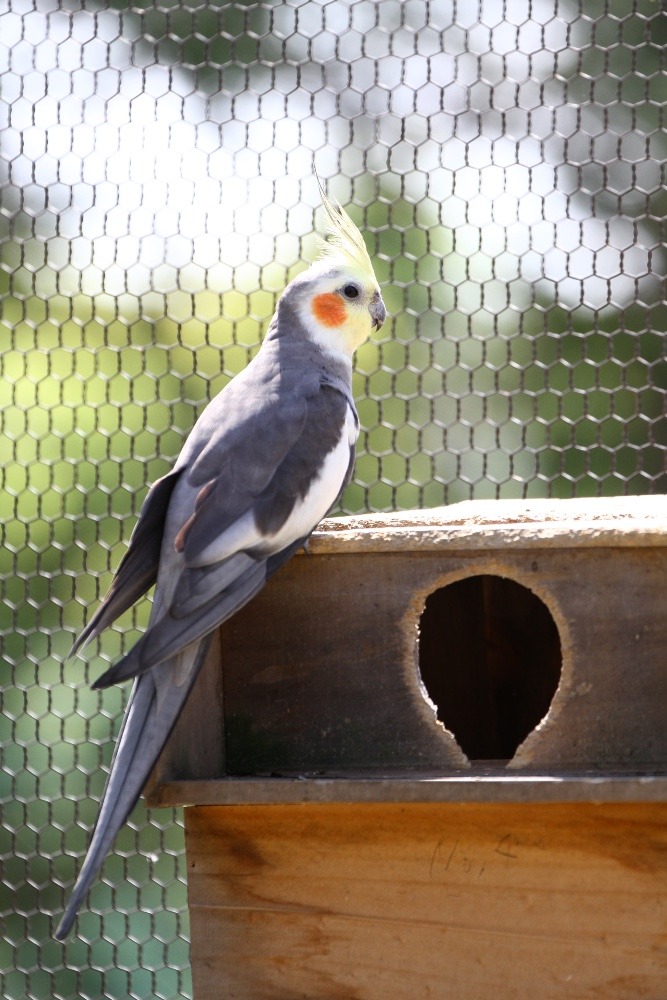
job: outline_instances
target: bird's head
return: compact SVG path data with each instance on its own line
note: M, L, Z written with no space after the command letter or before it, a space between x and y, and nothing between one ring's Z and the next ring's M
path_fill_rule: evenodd
M330 240L321 242L322 255L311 267L296 278L287 288L284 297L297 312L309 337L327 352L348 357L367 339L373 330L381 327L386 317L386 310L368 252L360 232L349 216L337 202L331 202L321 190Z

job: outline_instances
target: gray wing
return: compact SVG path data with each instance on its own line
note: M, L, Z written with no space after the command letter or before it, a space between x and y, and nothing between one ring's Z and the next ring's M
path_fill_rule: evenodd
M182 470L176 469L153 484L146 497L137 523L132 534L128 549L120 563L108 592L91 620L73 645L70 655L74 655L138 600L157 581L160 552L166 515L173 490Z
M188 519L199 507L207 491L207 481L224 483L224 493L217 505L216 530L221 535L249 509L256 494L266 488L281 461L300 436L306 415L306 397L318 391L319 380L305 379L287 396L271 391L270 380L262 376L261 355L236 378L207 406L190 435L173 470L152 485L146 497L126 553L120 563L108 592L92 618L74 644L70 656L78 652L148 591L157 579L164 542L166 520L175 488L186 470L195 497L191 510L177 530L187 533ZM268 425L274 429L268 442L261 429ZM259 369L259 379L253 369Z
M219 473L210 480L212 449L207 449L205 460L187 469L174 491L166 531L167 545L163 546L155 605L150 627L129 653L98 679L94 686L100 689L144 672L219 626L257 593L280 562L283 546L286 551L282 561L306 540L320 518L320 511L287 546L273 542L299 500L304 500L328 453L338 444L349 404L346 398L326 384L314 396L292 400L287 410L289 421L276 412L274 422L265 423L261 442L252 437L220 452ZM341 481L332 484L329 506L333 505L349 477L351 460ZM280 434L280 447L271 448L268 440L277 427ZM270 462L270 455L279 455L279 461Z

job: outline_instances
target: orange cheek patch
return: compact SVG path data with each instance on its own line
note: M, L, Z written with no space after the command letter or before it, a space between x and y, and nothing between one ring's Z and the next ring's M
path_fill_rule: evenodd
M312 302L312 310L313 314L320 324L327 327L337 327L342 325L346 319L346 308L339 296L333 293L326 293L315 296Z

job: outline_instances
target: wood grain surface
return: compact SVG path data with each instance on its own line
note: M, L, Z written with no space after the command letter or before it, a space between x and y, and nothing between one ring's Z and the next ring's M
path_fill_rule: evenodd
M185 810L195 1000L420 1000L561 1000L663 1000L667 995L667 804L561 804L537 805L385 804L210 807Z

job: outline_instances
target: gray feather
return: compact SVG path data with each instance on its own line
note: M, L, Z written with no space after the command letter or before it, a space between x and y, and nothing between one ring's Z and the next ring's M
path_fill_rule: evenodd
M213 566L197 570L185 569L179 580L179 586L170 610L171 617L182 618L195 613L201 607L217 597L234 583L236 579L256 565L258 560L244 552L240 552Z
M209 638L182 649L171 664L162 664L160 670L145 674L136 681L128 704L111 765L99 814L85 861L55 935L60 941L66 937L93 881L118 832L138 799L159 754L174 725L207 653Z
M138 600L157 580L161 543L166 515L172 492L182 470L177 469L155 482L147 494L138 520L131 537L129 547L119 565L108 593L91 620L73 645L70 655L74 655Z
M254 563L224 594L216 595L186 619L173 617L170 612L152 626L148 630L126 656L108 670L92 685L94 689L102 689L139 675L168 659L185 646L204 637L230 617L253 597L262 587L266 580L266 564L264 560Z

